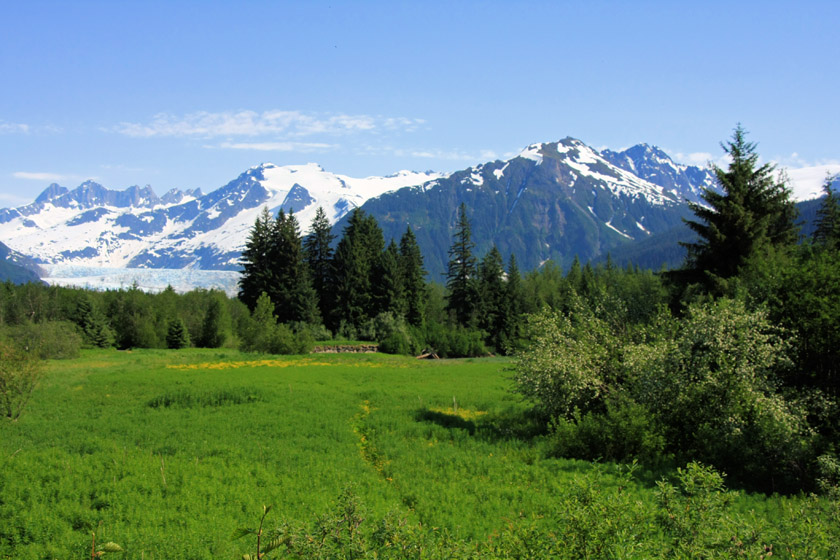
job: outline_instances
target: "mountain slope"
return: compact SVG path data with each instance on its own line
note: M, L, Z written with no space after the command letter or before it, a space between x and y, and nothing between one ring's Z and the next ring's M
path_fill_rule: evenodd
M1 242L0 244L0 282L5 282L9 281L16 284L21 284L29 282L40 282L39 275L34 271L38 269L31 260L14 252Z
M0 210L0 235L14 250L31 255L41 264L141 268L187 268L235 270L249 231L263 205L275 213L281 208L295 213L303 230L308 227L318 206L323 206L334 221L372 197L388 191L438 178L441 174L404 172L388 177L353 178L329 173L314 164L280 167L269 163L248 170L224 186L207 194L200 191L171 191L159 199L150 188L132 187L124 191L113 191L89 180L72 191L55 184L51 185L31 204L20 208Z
M567 266L576 255L585 261L679 225L688 212L681 193L643 179L630 171L612 164L596 150L573 138L567 138L558 142L532 145L508 162L497 161L460 171L418 187L407 188L371 199L361 207L379 221L387 238L400 238L408 223L414 229L432 280L440 280L446 269L447 256L459 204L466 204L478 256L496 245L504 255L515 254L522 270L534 269L549 259ZM690 184L684 188L693 189L698 185Z

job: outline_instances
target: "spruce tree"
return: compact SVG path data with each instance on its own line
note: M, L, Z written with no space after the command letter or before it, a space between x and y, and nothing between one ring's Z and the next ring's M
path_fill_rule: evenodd
M376 265L384 248L384 237L381 229L375 219L358 208L353 211L336 249L333 261L335 303L329 326L334 330L343 322L355 328L360 327L366 320L375 316L375 297L372 283L374 279Z
M738 124L730 142L721 145L732 161L726 170L713 166L720 192L707 188L702 196L704 203L688 203L698 220L686 220L686 224L700 237L696 242L683 244L688 250L687 261L680 275L685 282L699 282L712 291L719 291L722 281L737 275L740 268L766 248L795 244L799 231L795 224L796 208L790 197L790 191L784 184L773 177L774 166L770 164L759 165L756 144L746 140L746 131Z
M403 282L400 266L398 249L393 239L386 249L381 253L377 263L372 285L375 296L375 309L376 313L387 312L395 316L403 316L405 312L405 304Z
M837 248L840 244L840 200L831 187L832 180L831 177L827 177L823 186L824 196L817 212L816 227L813 237L815 243L830 248Z
M511 254L507 271L507 279L505 287L505 301L502 325L502 334L503 346L500 350L508 352L515 347L517 341L520 337L524 321L523 318L525 310L525 294L522 282L522 278L514 255Z
M472 253L475 245L471 238L471 229L466 210L466 206L462 203L459 208L453 243L448 252L449 258L447 272L447 283L448 295L447 308L459 325L472 326L476 313L475 307L477 302L476 279L476 259Z
M333 252L332 243L336 236L331 233L331 226L323 208L319 207L312 222L310 232L305 238L303 244L305 258L308 265L313 287L318 299L318 306L322 317L326 318L333 305L333 298L331 282L333 278L333 271L332 266Z
M219 348L224 344L227 334L225 328L225 310L219 297L211 294L201 327L200 333L196 343L197 347L208 348Z
M183 321L179 318L174 318L169 321L166 339L168 349L180 349L188 347L190 345L190 341L187 329Z
M499 351L503 350L502 335L504 318L507 312L506 307L504 271L503 258L495 245L481 261L478 271L479 319L479 325L487 334L489 344Z
M273 283L266 292L274 303L277 318L280 323L295 322L317 323L319 319L316 294L312 286L304 258L301 238L298 223L292 212L287 214L281 209L275 222L271 237L271 243L269 252Z
M424 279L426 272L424 268L422 255L411 227L408 226L400 241L400 253L399 258L405 304L405 317L408 323L415 326L419 326L423 323L423 319L426 294L426 284Z
M268 293L271 289L274 282L271 258L272 234L274 230L274 221L267 207L264 207L251 230L240 260L243 269L239 284L239 299L253 310L259 297L263 292Z

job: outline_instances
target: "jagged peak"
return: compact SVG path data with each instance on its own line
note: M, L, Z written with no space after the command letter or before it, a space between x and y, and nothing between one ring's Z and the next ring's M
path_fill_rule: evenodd
M56 183L52 183L33 201L37 204L47 202L53 199L61 196L67 193L68 189Z

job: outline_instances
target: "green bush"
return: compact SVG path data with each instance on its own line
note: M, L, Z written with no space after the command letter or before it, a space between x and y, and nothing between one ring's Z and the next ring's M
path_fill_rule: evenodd
M69 359L78 357L83 343L82 337L76 325L68 321L49 321L40 323L25 323L15 326L6 327L0 333L0 337L7 339L15 346L41 359Z
M488 350L484 343L484 332L459 326L452 327L435 322L428 322L425 327L425 341L428 350L437 353L440 357L447 358L474 357L484 356L488 354Z
M42 375L39 361L33 353L24 351L10 343L0 340L0 416L14 421L19 417L29 400L34 389Z
M592 460L630 461L636 459L648 466L654 465L662 461L665 454L665 438L653 415L646 407L635 402L624 394L606 400L606 411L600 412L574 413L572 420L562 416L553 420L551 424L552 453L556 456Z

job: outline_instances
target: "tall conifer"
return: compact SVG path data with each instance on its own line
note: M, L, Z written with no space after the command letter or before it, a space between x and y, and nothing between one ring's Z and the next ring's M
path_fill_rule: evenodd
M447 281L448 297L447 308L454 316L456 321L461 325L468 326L473 323L476 315L477 292L476 287L476 259L473 255L474 244L471 238L471 227L467 216L466 207L463 202L459 208L453 243L449 250L449 257L447 273Z
M688 203L698 220L686 220L687 225L700 237L697 242L683 244L689 251L681 277L688 282L698 282L715 291L722 280L735 276L741 267L766 247L790 245L797 241L798 229L794 223L796 208L785 185L773 177L774 167L770 164L759 165L756 144L746 140L746 131L738 124L730 142L721 145L731 160L727 169L713 167L721 191L706 189L702 196L704 203Z

